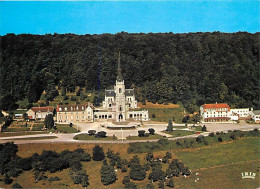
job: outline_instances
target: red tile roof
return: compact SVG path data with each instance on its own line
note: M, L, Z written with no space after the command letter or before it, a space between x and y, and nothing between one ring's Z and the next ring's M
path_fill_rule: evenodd
M53 112L54 108L55 107L33 107L30 109L34 112Z
M215 103L217 104L205 104L201 106L205 109L213 109L224 108L228 108L228 110L230 110L230 106L228 104L224 103L219 103L221 104Z

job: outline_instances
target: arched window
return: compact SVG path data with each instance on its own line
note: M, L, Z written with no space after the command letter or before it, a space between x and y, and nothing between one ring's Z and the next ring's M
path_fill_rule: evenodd
M119 93L123 92L122 91L121 87L120 89L119 87Z
M120 105L119 110L120 111L124 110L123 109Z

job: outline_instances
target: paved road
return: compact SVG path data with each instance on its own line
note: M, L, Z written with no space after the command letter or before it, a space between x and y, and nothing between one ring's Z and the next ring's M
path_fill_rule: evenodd
M0 143L4 143L8 141L11 141L15 139L23 138L52 136L56 136L58 138L52 139L28 140L15 140L16 145L17 144L40 143L120 143L145 142L147 141L152 142L158 140L124 140L128 136L138 136L138 130L145 130L147 133L149 128L154 128L156 133L168 137L172 136L161 132L167 128L167 124L146 124L135 129L131 130L112 130L101 126L101 123L92 123L90 124L79 124L78 127L82 133L87 133L88 130L105 131L106 131L108 136L116 135L120 140L111 141L99 140L87 140L85 141L73 140L73 137L80 133L65 134L59 133L61 134L42 134L30 135L18 136L4 137L0 137ZM242 130L252 130L256 128L260 129L260 124L248 124L244 121L242 121L238 124L229 123L221 124L215 124L217 123L209 124L205 124L209 132L202 133L202 135L207 136L211 132L223 131L226 132L229 130L235 130L233 129ZM186 138L197 137L197 133L192 135L172 138L167 138L170 140L174 140ZM178 126L185 126L182 124L177 124L173 126L178 129Z

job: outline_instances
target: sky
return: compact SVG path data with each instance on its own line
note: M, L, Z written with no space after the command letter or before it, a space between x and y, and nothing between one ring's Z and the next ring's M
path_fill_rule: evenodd
M237 0L214 0L216 1L192 0L178 1L173 0L171 1L0 1L0 36L9 33L21 34L28 33L32 34L63 33L88 34L117 33L122 31L130 33L147 33L151 32L155 33L162 32L184 33L193 32L212 32L216 31L232 33L232 32L245 31L252 33L259 32L260 27L260 1L256 0L247 0L243 1Z

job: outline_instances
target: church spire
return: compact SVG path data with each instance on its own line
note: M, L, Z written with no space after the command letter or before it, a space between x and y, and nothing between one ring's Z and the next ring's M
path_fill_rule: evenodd
M118 68L117 81L123 81L122 73L120 61L120 53L119 51L118 64Z

